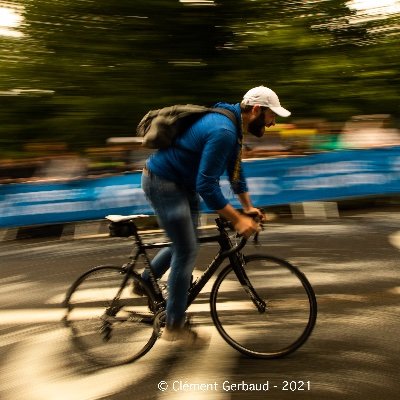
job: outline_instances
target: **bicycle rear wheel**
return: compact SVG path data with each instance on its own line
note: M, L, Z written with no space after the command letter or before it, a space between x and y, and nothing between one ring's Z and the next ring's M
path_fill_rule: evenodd
M138 275L116 266L99 266L82 275L72 286L68 292L65 300L66 314L64 318L66 325L71 329L73 342L81 353L91 361L97 364L111 366L130 362L144 355L154 344L158 335L153 326L154 314L148 306L153 304L153 297L151 292ZM134 282L140 284L145 295L139 296L132 292Z
M304 274L286 261L265 255L253 255L245 257L245 271L249 284L242 286L231 265L227 266L219 275L214 284L211 294L211 314L215 325L224 340L236 349L246 355L257 358L280 358L298 349L308 339L315 325L317 313L317 305L314 291ZM253 290L253 296L249 294L249 289ZM256 297L258 301L254 302L252 298Z

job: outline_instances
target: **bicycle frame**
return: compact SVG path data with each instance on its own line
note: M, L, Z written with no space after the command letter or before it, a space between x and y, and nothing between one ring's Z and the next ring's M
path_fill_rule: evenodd
M217 219L217 225L219 232L219 234L215 236L206 237L198 239L200 243L218 242L220 248L218 252L201 276L192 283L189 290L188 301L188 308L196 298L207 283L226 259L229 258L231 263L234 267L235 271L243 270L242 265L242 256L240 252L230 252L234 247L225 229L224 224L221 220Z
M247 240L243 237L235 241L228 229L229 223L217 217L216 224L219 232L211 236L198 238L200 243L218 242L219 247L217 253L201 275L189 286L187 308L193 303L213 275L217 272L210 294L211 317L217 329L225 341L234 348L247 356L266 359L282 357L294 351L302 345L310 335L315 324L317 312L317 305L314 292L306 277L295 267L286 261L263 253L246 255L242 252ZM163 293L163 289L151 268L151 256L146 250L158 249L171 245L170 242L143 242L134 220L136 216L109 219L122 225L114 226L113 236L124 237L134 237L135 245L129 257L129 261L122 266L114 265L100 265L85 272L72 285L68 291L64 302L66 313L63 319L66 326L72 329L72 336L79 350L89 358L101 365L117 365L135 360L148 352L161 335L166 324L166 316L165 312L168 299ZM248 311L249 326L259 327L262 335L268 334L273 328L282 329L280 320L293 310L295 318L291 323L295 328L304 321L305 329L300 326L295 336L278 333L276 339L282 336L283 342L278 341L276 350L262 340L255 343L242 344L242 336L236 328L235 309L242 315ZM299 296L306 296L307 302L300 300L302 310L298 310L291 297L285 302L286 290L281 294L275 280L283 276L285 280L287 275L293 276L295 284L303 286ZM132 329L137 329L137 340L131 340L128 326L122 325L131 323ZM144 281L140 274L143 265L150 276L149 281ZM103 356L101 347L110 341L109 352ZM119 342L126 346L131 355L125 355L125 349L114 345ZM93 335L100 335L101 342L91 340ZM229 263L216 272L226 259ZM120 349L123 353L114 355L114 350ZM99 291L92 290L98 282ZM275 337L270 334L271 346ZM87 297L88 288L93 297ZM124 335L128 335L129 340L124 340ZM274 317L278 318L278 323L274 323Z
M187 307L189 307L196 298L207 283L226 259L228 258L239 281L249 296L260 312L264 311L266 306L264 301L259 297L253 288L244 270L244 260L240 249L244 247L246 240L242 238L241 244L234 246L226 230L227 223L219 218L216 221L219 234L211 236L203 237L199 237L199 243L203 243L218 242L220 248L217 254L200 277L195 280L191 285L189 289ZM142 256L149 271L151 285L153 289L155 297L155 301L159 304L165 305L165 301L160 287L152 271L150 261L146 251L152 249L158 249L169 246L171 242L144 243L138 232L136 225L133 222L133 235L138 249L133 257L131 255L131 261L123 266L133 272L136 263L141 255Z

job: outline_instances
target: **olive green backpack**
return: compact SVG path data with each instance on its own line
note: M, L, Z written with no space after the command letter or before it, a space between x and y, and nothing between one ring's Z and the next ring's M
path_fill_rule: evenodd
M229 118L237 127L237 122L236 117L233 112L223 108L210 108L197 105L187 104L185 105L177 105L149 111L141 120L137 127L137 136L143 137L143 146L154 149L160 149L170 147L176 137L187 129L202 116L210 112L214 112L222 114Z

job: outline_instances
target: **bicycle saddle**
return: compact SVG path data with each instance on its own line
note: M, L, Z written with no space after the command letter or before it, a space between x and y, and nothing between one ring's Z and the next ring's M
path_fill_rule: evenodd
M142 214L138 214L136 215L109 215L105 216L105 219L109 220L109 221L117 223L122 222L128 221L134 219L141 218L145 218L150 216L148 215Z

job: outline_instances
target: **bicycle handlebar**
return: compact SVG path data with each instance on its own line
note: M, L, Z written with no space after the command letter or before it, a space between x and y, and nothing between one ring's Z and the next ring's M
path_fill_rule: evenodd
M243 249L246 244L248 239L247 238L243 236L239 243L232 247L232 248L221 253L221 257L228 257L236 252L238 252ZM235 230L234 229L230 221L228 221L220 217L217 222L217 225L220 226L220 224L233 230ZM262 222L259 217L258 214L246 214L249 216L253 218L259 225L261 229L262 230L263 230L263 226ZM258 242L259 231L254 234L254 239L253 239L255 243L259 243Z
M237 244L230 249L225 251L221 253L221 257L225 258L243 249L247 242L247 238L243 236L238 244Z

